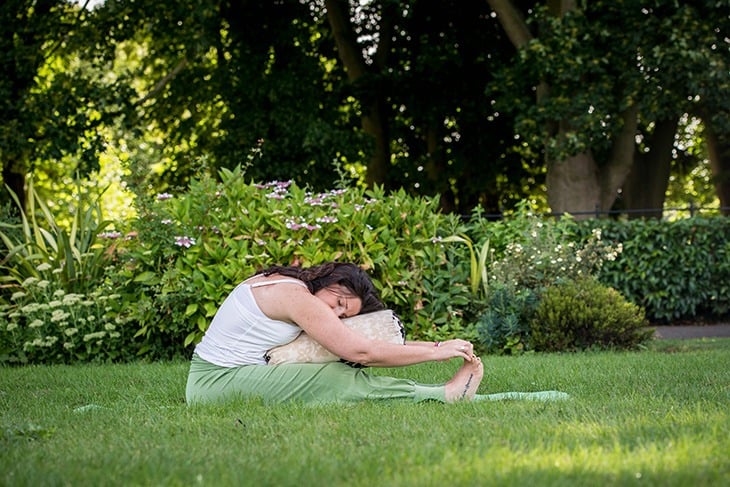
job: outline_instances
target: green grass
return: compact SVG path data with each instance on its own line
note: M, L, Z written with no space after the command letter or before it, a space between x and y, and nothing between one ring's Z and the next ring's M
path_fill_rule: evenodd
M187 408L183 399L187 363L172 363L0 368L0 485L15 486L69 485L78 486L129 485L296 486L325 485L370 486L595 485L718 486L730 483L730 339L655 342L647 351L632 353L594 353L483 357L487 371L480 392L560 390L573 396L566 402L507 401L454 404L389 402L311 407L292 405L269 406L255 400L223 406ZM445 381L459 364L452 362L383 371L427 382Z

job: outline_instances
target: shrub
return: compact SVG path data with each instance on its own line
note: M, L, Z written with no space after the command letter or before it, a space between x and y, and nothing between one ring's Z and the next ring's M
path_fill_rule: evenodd
M18 221L0 222L0 237L7 252L0 263L0 269L4 274L0 279L3 287L13 293L22 290L22 284L30 277L56 283L55 288L70 292L85 292L94 288L104 274L108 260L105 246L97 236L111 223L103 219L98 199L89 203L80 192L78 201L72 214L70 228L65 228L59 224L47 206L40 198L29 180L29 197L27 210L23 211L19 201L13 196L19 210L19 217Z
M103 236L115 232L103 232L110 223L102 218L98 200L90 202L80 193L67 228L61 225L34 189L31 181L29 185L28 210L22 211L19 201L15 197L18 213L17 219L0 222L0 238L6 251L0 265L3 274L0 278L3 292L0 296L0 363L50 363L97 360L119 359L126 355L124 347L130 334L124 318L115 312L123 305L103 286L106 268L111 264Z
M221 170L219 182L207 176L192 181L188 191L178 194L163 194L141 203L129 240L119 240L115 253L119 261L115 282L117 287L134 306L128 307L124 319L139 323L138 336L146 342L140 353L160 358L188 352L201 337L221 302L235 285L258 270L274 264L310 266L330 260L353 261L369 271L385 302L401 316L411 338L440 336L426 321L448 330L447 324L459 327L458 313L433 302L433 297L449 292L450 279L426 278L447 261L444 247L437 243L437 235L455 231L457 219L439 214L434 199L414 198L401 191L386 195L382 188L369 189L351 188L314 194L290 182L246 183L242 169Z
M598 274L601 282L620 291L628 300L645 308L648 318L653 322L668 322L699 317L714 319L727 317L730 311L730 221L727 217L695 217L676 221L642 220L621 221L601 220L577 223L576 230L579 238L589 235L591 228L601 227L604 240L622 243L623 252L616 260L605 264Z
M556 221L539 217L533 214L526 205L522 205L515 214L504 220L487 224L479 222L475 225L486 233L488 246L482 248L490 248L490 256L481 255L477 266L486 280L484 297L477 327L482 345L489 351L501 353L515 353L528 348L527 338L530 332L529 324L536 306L545 290L559 283L594 275L605 261L614 260L621 251L621 245L612 245L602 241L600 229L596 229L582 242L577 242L573 232L573 221L567 218ZM475 260L472 256L472 268Z
M537 304L537 298L535 292L527 288L517 289L503 285L494 285L491 289L486 309L480 317L477 326L480 340L487 351L502 354L518 354L526 349L530 332L529 323Z
M632 349L651 338L652 332L647 326L644 311L638 306L629 302L616 290L602 285L594 277L573 281L568 281L557 284L547 289L541 298L530 324L530 347L537 351L572 351L592 348L609 349Z
M109 289L105 291L101 288L88 293L69 293L58 287L59 281L40 280L30 276L22 284L22 291L16 291L11 298L11 304L0 304L0 363L20 364L29 363L68 363L80 361L100 361L129 359L133 356L130 328L119 313L123 305L120 301L120 296Z

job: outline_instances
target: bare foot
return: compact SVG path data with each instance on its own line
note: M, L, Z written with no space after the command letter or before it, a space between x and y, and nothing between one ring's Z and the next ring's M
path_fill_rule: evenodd
M477 357L469 363L467 360L446 385L445 396L446 402L450 403L465 400L469 400L473 399L475 395L483 376L483 365L480 358Z

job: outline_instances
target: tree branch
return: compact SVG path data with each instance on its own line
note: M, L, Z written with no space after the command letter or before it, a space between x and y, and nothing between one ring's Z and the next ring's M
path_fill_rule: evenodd
M188 62L187 58L185 56L170 72L157 82L153 88L145 95L132 106L136 107L140 106L148 100L156 96L162 89L166 85L183 69L187 66Z
M525 46L533 37L528 28L526 23L518 9L516 8L511 0L487 0L487 2L497 15L497 17L505 32L512 43L518 49Z

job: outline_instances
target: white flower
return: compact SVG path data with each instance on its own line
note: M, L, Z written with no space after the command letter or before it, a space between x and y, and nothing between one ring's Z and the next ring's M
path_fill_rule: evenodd
M39 281L39 279L35 277L28 277L21 283L22 287L27 287Z
M83 340L83 341L87 342L95 339L102 338L106 335L106 331L98 331L100 332L95 332L84 335Z
M51 321L54 322L60 322L65 320L65 319L70 317L70 314L61 310L57 310L52 311Z
M28 303L30 304L24 306L19 310L23 313L27 314L31 314L41 309L41 305L37 303ZM12 313L8 316L13 317L14 317L14 313ZM15 312L19 317L20 313Z
M18 291L14 293L13 293L11 297L11 300L16 300L26 296L26 293L22 291Z
M52 267L50 264L46 263L41 263L35 268L40 272L42 272L51 269Z
M34 319L28 326L31 328L39 328L43 326L44 322L38 319Z
M75 304L79 302L83 296L83 295L79 294L71 293L64 296L63 300L63 304L67 305L71 305Z

